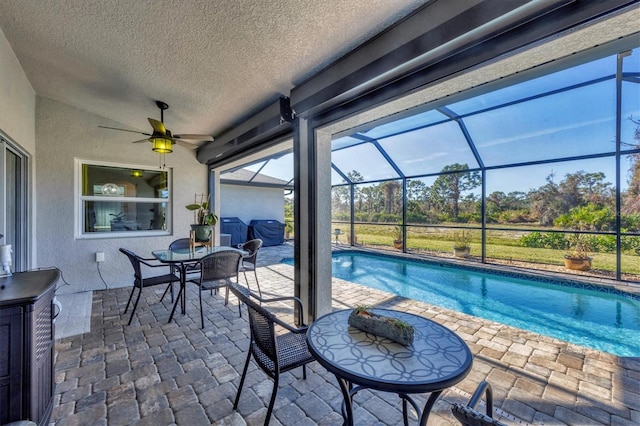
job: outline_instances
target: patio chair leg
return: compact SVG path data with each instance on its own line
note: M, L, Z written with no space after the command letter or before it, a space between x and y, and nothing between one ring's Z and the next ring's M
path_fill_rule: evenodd
M405 426L408 426L408 417L407 404L407 400L404 398L402 398L403 416L403 421Z
M256 282L256 285L258 289L259 296L262 298L262 295L258 280L257 273L256 269L254 267L254 274Z
M202 295L202 289L200 286L199 293L200 310L201 318L201 328L204 329L204 318L203 314Z
M165 290L160 300L162 303L162 301L169 290L171 290L171 301L173 304L174 300L173 287L173 283L170 283Z
M256 285L258 289L258 292L261 299L262 297L262 295L257 275L256 269L254 268L253 270L255 278ZM247 277L246 273L247 272L243 270L243 273L247 287L248 288L250 289L250 284Z
M279 381L279 377L277 374L274 380L274 385L270 402L266 416L264 426L268 426L277 394Z
M179 303L181 299L182 293L183 291L181 287L174 303L168 322L170 323L173 318L176 308Z
M124 313L126 314L127 312L134 293L136 287L134 286L131 291L130 296L128 299L128 300Z
M139 292L137 296L136 300L134 304L130 318L128 322L128 325L130 325L132 321L134 315L140 298L142 292L142 288L143 287L139 288Z
M234 403L234 407L233 405L234 410L237 409L242 389L246 375L251 356L250 347L249 350L248 355L247 357L239 385L238 388L237 394Z

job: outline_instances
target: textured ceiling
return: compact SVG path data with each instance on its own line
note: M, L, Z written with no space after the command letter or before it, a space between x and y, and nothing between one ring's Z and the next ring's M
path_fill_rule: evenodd
M175 133L198 133L216 135L276 100L280 94L288 96L290 89L426 2L428 0L216 0L0 0L0 28L8 40L37 94L54 99L108 118L130 128L148 131L147 117L159 118L160 113L153 101L162 100L171 106L164 116L166 125Z

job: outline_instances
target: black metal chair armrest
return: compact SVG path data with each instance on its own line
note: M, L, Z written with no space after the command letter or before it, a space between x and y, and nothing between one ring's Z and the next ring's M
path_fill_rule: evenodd
M479 385L470 399L467 405L459 403L453 403L451 407L452 413L460 423L466 426L507 426L498 420L493 418L493 398L491 385L487 381L483 381ZM485 398L486 408L486 415L476 410L475 407L484 394Z
M281 326L291 332L294 333L302 334L307 332L308 326L303 324L299 327L295 327L291 325L277 317L273 318L274 323L275 323Z
M486 414L491 417L493 413L493 396L492 389L490 385L487 381L482 381L479 385L470 399L467 405L470 407L475 409L476 405L485 393L486 391L485 401L486 399Z
M265 298L259 296L246 287L236 283L232 283L230 286L231 292L235 294L240 300L241 296L254 299L260 303L267 303L287 301L294 301L294 311L297 309L298 315L297 322L301 327L305 326L304 321L304 310L302 302L298 297L292 296L284 296L272 298Z
M257 300L262 303L268 303L286 301L294 301L294 305L297 305L298 311L298 324L301 324L301 327L305 326L304 321L304 310L302 302L298 297L292 296L285 296L273 298L261 298L257 296L252 292L251 297ZM295 312L295 306L294 309Z

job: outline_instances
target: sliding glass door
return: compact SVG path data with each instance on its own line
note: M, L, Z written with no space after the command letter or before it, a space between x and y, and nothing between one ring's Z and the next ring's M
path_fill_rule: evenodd
M27 222L27 187L27 160L26 156L13 147L4 139L0 137L0 176L2 183L0 190L0 234L4 234L0 244L12 244L12 271L22 271L28 269L27 260Z

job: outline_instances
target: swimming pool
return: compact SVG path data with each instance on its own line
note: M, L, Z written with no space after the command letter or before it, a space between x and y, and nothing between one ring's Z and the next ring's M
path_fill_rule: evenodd
M406 259L390 256L347 251L333 253L333 276L341 279L409 298L516 327L620 356L640 356L640 297L605 287L522 278L509 274L500 274L439 264L434 262Z

